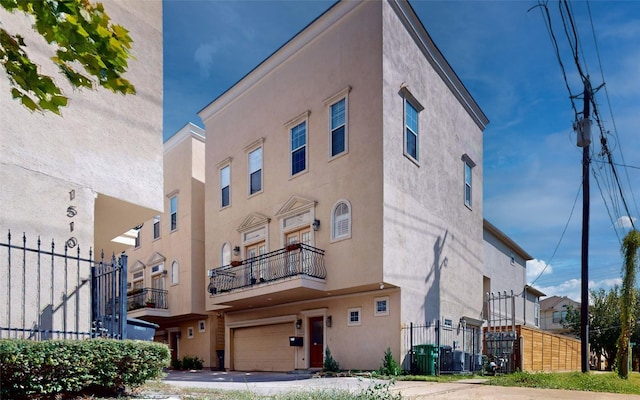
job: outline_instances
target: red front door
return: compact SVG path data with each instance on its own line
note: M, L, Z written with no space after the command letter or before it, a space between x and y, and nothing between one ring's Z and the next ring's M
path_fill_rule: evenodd
M311 329L310 366L312 368L323 368L323 356L324 328L323 317L316 317L314 318L310 318L309 322Z

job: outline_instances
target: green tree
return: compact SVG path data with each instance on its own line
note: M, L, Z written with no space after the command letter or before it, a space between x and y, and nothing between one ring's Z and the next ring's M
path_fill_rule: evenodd
M75 88L94 88L95 83L116 93L135 94L135 88L123 75L127 70L132 40L126 29L119 25L112 24L101 3L93 4L88 0L0 0L0 6L13 13L19 11L31 16L34 20L33 29L55 48L55 55L50 59ZM68 99L51 77L39 73L38 68L29 58L24 37L17 33L10 33L5 30L0 22L0 62L8 75L12 97L18 100L31 111L49 111L59 114L61 108L67 105Z
M595 353L599 364L601 356L604 356L608 364L607 369L611 369L616 358L617 350L616 342L620 334L620 311L619 306L620 292L619 287L615 286L608 291L601 288L597 290L590 290L589 321L589 342L591 350ZM564 326L570 328L576 337L580 337L580 310L569 307L565 320Z
M635 309L636 303L636 275L638 267L638 263L640 244L640 232L636 230L632 230L625 237L622 244L622 250L624 259L623 270L623 277L620 300L620 312L621 330L618 342L618 355L617 360L618 374L621 378L628 379L629 369L629 343L636 323L635 319L636 315Z

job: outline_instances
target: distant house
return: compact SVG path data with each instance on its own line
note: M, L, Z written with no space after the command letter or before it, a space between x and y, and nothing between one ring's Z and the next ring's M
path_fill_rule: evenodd
M565 296L552 296L545 299L540 302L541 318L541 329L559 334L570 335L570 329L563 327L563 323L566 319L567 312L570 307L579 311L581 307L581 303L575 301Z
M488 321L488 325L505 324L525 325L540 328L540 297L546 296L544 293L526 284L526 262L534 258L496 227L485 219L483 234L484 253L483 264L484 268L483 287L483 293L485 302L484 319Z

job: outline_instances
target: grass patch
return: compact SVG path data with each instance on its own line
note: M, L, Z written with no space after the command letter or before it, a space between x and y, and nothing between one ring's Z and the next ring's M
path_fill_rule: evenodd
M557 373L537 373L517 372L512 374L493 377L490 377L487 384L501 386L510 386L540 388L572 390L613 393L630 394L640 394L640 374L632 372L627 380L619 378L616 373L612 372L602 373L583 373L579 372Z

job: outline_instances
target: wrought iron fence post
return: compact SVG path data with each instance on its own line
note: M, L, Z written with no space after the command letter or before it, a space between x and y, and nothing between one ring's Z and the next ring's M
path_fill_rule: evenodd
M120 325L121 339L127 339L127 310L126 306L127 278L127 264L128 256L123 252L120 257L119 262L120 266L119 277L119 313L118 311Z

